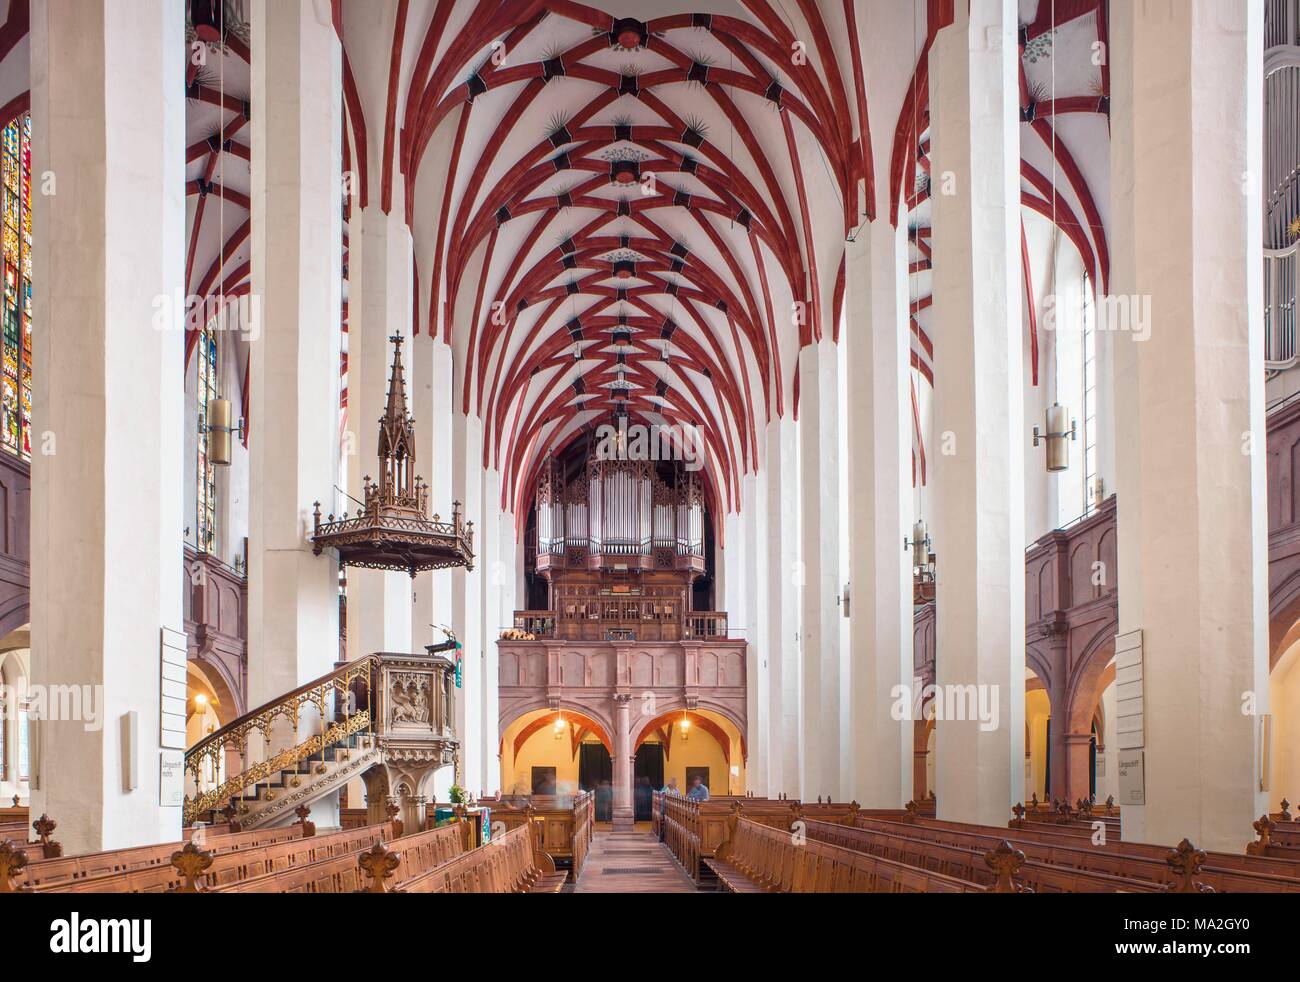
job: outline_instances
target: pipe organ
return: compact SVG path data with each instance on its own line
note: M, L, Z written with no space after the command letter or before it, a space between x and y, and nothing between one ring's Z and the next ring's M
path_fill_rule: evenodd
M691 560L704 558L704 512L702 486L697 475L680 470L674 473L671 483L661 479L653 462L591 459L585 464L580 480L566 485L563 470L554 462L547 464L540 479L537 495L537 546L539 571L546 566L579 564L589 568L692 568Z
M726 614L694 608L696 581L707 578L705 492L699 476L675 463L602 458L592 454L583 459L572 455L567 462L547 461L540 476L535 502L536 552L532 572L544 580L547 588L547 610L516 612L516 628L530 636L592 641L675 641L727 636Z

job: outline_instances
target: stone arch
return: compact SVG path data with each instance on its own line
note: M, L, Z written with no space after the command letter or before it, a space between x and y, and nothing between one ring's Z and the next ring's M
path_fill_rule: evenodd
M1077 660L1067 685L1065 705L1062 713L1069 732L1085 732L1090 725L1093 712L1101 698L1105 685L1104 679L1107 669L1114 657L1116 624L1108 619L1094 634Z
M519 702L513 702L507 707L502 708L499 714L498 733L498 742L502 739L509 728L522 717L538 710L561 710L566 713L581 714L598 724L606 734L613 734L615 730L612 718L608 712L609 697L605 695L585 695L571 696L557 706L553 701L544 694L539 694Z

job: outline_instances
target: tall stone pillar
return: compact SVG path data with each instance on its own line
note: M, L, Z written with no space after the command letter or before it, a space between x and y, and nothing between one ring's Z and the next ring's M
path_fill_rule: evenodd
M253 294L262 299L262 330L251 351L252 432L250 439L249 703L266 702L325 672L339 659L337 562L328 555L314 556L309 538L314 501L329 501L339 473L339 372L341 317L341 49L326 7L318 4L254 4L252 8L252 200L251 269Z
M774 420L767 426L767 449L765 469L767 520L767 660L770 726L769 795L800 794L799 692L799 589L801 578L798 557L798 499L791 489L796 487L798 462L795 444L795 424L788 418Z
M412 411L416 421L416 430L423 476L429 488L432 511L445 518L450 515L454 498L452 458L453 448L453 350L440 339L421 333L412 338ZM418 573L415 584L415 600L412 610L412 642L418 651L426 644L443 640L443 633L430 625L452 626L452 578L465 575L457 569Z
M840 542L839 429L840 424L838 346L828 339L804 348L800 355L799 458L803 587L801 632L802 652L800 673L802 725L799 741L801 766L800 797L807 798L828 794L833 798L840 798L840 608L836 601L840 592Z
M1267 809L1267 795L1261 791L1261 716L1268 712L1267 548L1262 303L1262 4L1257 0L1189 0L1175 5L1121 1L1113 4L1112 184L1116 267L1112 290L1129 300L1108 304L1106 326L1115 330L1115 391L1124 434L1117 453L1120 638L1117 642L1119 760L1129 763L1119 785L1124 838L1173 843L1187 836L1200 848L1236 851L1253 838L1250 823ZM1145 783L1135 780L1139 760Z
M182 632L183 446L183 271L185 203L184 11L179 5L136 0L90 0L84 3L32 3L30 36L34 227L33 288L39 327L34 333L31 560L32 699L60 685L75 698L45 703L32 737L32 813L49 813L59 824L57 835L68 855L179 839L181 808L161 805L162 632ZM57 193L42 193L45 173L57 178ZM170 636L184 654L184 635Z
M849 388L847 416L850 578L852 769L845 795L869 807L900 808L911 796L910 760L912 737L911 719L896 712L902 687L902 704L910 709L913 666L911 555L903 546L912 523L910 381L910 333L908 323L906 230L883 217L859 230L857 240L846 245L848 287L845 336L849 374L856 382ZM882 193L888 207L887 183Z
M487 648L483 634L483 590L485 557L480 536L476 535L474 571L456 571L451 580L452 626L463 645L462 688L456 692L456 732L461 746L463 778L468 789L477 793L499 784L499 766L496 775L489 775L489 766L496 763L496 723L487 734L482 729ZM455 498L463 503L463 515L479 529L483 497L482 438L481 422L477 417L458 415L454 419L453 479L455 486ZM495 659L495 644L491 655Z
M772 716L772 698L769 669L771 659L766 612L766 596L768 563L765 545L767 516L764 484L758 475L750 474L743 479L743 520L741 524L747 558L743 573L747 612L746 639L747 741L748 756L745 762L746 790L762 797L767 797L770 789L770 762L773 749L771 738Z
M634 827L633 790L632 785L634 771L633 762L630 703L632 698L631 693L617 693L615 697L615 719L613 777L613 826L615 831L627 831Z
M364 497L363 478L377 479L378 420L384 415L390 379L393 350L389 337L411 338L413 269L411 232L398 209L388 215L374 201L360 213L359 232L350 236L350 322L348 364L349 402L347 479L350 499L342 507L352 511ZM414 583L407 573L354 568L347 571L347 655L352 660L378 651L413 652L411 607ZM422 447L416 447L416 471L421 477L437 468L437 461L423 459ZM417 434L430 422L416 418ZM434 508L451 506L434 501Z
M1020 210L1017 13L1015 0L989 0L973 5L955 4L955 23L939 31L930 56L934 294L935 319L944 327L935 340L936 373L943 376L934 396L934 537L936 554L937 678L946 708L965 718L939 720L936 732L938 807L940 818L994 825L1004 824L1012 804L1023 797L1025 619L1024 596L1024 447L1022 334L1018 254Z

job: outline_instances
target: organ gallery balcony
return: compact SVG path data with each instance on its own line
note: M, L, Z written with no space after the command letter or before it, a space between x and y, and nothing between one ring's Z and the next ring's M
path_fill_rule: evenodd
M647 601L617 601L583 605L571 611L515 611L514 629L538 640L662 642L724 640L728 637L727 614L723 612L689 611L682 613L666 609L668 605Z

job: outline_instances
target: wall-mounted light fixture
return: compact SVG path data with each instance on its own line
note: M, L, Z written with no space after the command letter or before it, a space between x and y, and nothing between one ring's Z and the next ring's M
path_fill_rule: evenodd
M917 569L925 569L929 564L929 558L931 542L926 524L923 520L918 519L914 524L910 540L905 537L904 544L905 551L909 549L913 552L913 567Z
M1076 421L1069 418L1068 410L1057 402L1047 408L1045 416L1046 432L1041 432L1038 426L1033 426L1033 447L1039 447L1040 440L1046 442L1046 465L1048 472L1057 472L1069 469L1069 442L1077 439L1077 428Z
M238 433L242 441L245 431L243 418L239 419L236 425L232 425L233 411L231 401L224 399L210 399L207 406L208 455L210 462L216 465L230 465L232 461L232 433Z

